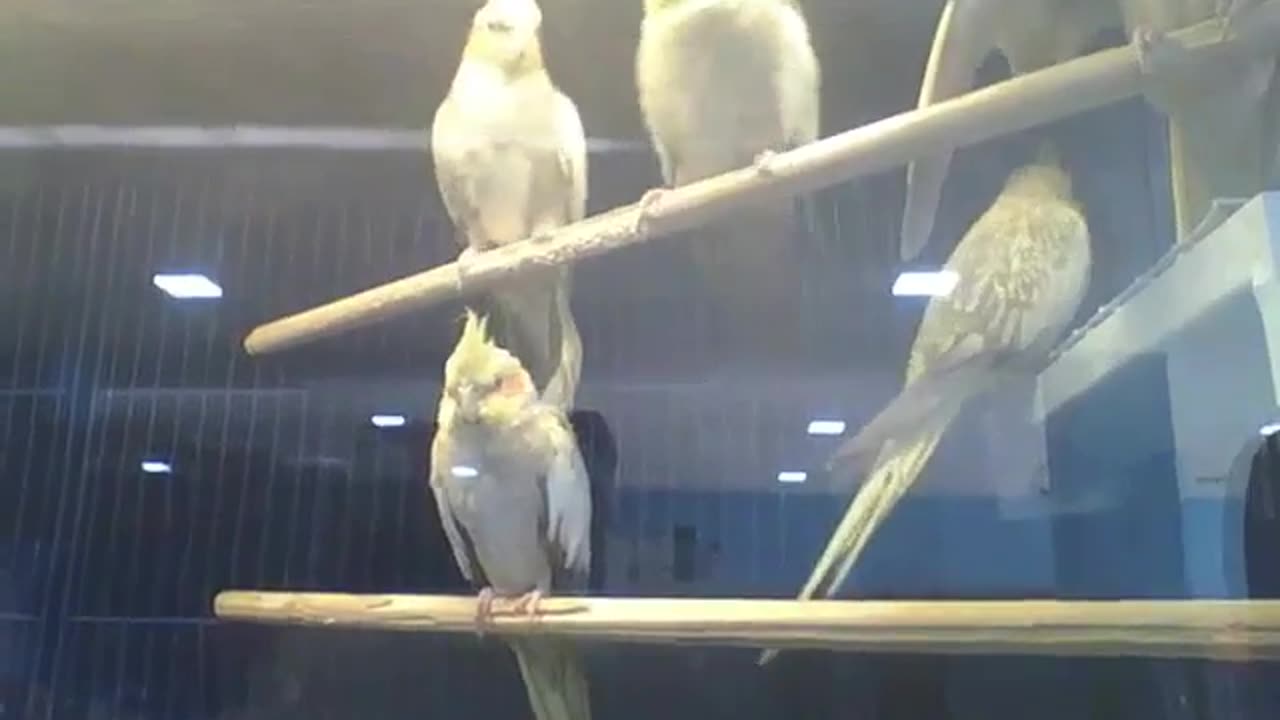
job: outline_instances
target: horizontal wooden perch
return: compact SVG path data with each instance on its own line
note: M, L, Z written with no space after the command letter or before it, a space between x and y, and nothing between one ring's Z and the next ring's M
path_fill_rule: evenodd
M243 343L250 355L273 352L485 289L536 269L573 263L655 237L690 229L732 209L767 198L810 192L846 180L902 166L916 158L1009 134L1140 94L1144 79L1134 47L1126 46L1102 51L997 84L924 108L896 115L774 156L765 169L745 168L672 190L643 222L637 204L622 207L560 229L553 237L536 242L524 242L478 254L467 261L446 264L262 325L251 332ZM1220 21L1208 21L1170 35L1185 48L1172 72L1242 53L1256 54L1280 52L1280 0L1271 0L1254 9L1235 37L1224 37Z
M708 599L549 598L542 600L541 614L533 618L515 615L503 601L496 602L492 632L499 634L552 633L590 639L634 643L691 643L762 647L810 647L851 651L1074 656L1194 657L1226 660L1280 658L1280 601L850 601L811 601ZM476 597L228 591L217 596L214 609L220 619L278 624L475 634Z

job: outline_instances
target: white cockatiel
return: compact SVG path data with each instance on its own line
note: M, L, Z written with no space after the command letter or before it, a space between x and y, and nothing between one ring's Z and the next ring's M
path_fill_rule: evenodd
M904 389L876 418L836 451L830 469L841 474L872 459L869 472L798 597L829 597L838 591L866 544L921 473L949 424L971 400L993 389L1010 377L1035 371L1056 345L1075 316L1089 284L1091 261L1090 234L1085 216L1073 199L1070 176L1060 166L1056 152L1046 145L1037 161L1014 171L991 207L974 222L945 264L957 281L950 294L930 299L910 352ZM763 664L775 653L769 650L760 658Z
M920 108L959 95L972 87L976 69L990 50L1000 49L1016 76L1077 56L1097 33L1108 27L1123 27L1131 34L1151 75L1145 94L1153 106L1169 116L1170 179L1178 241L1186 240L1205 217L1214 198L1250 196L1265 188L1280 142L1280 91L1274 57L1229 64L1208 73L1187 75L1161 68L1158 53L1164 33L1217 17L1237 22L1243 11L1261 0L948 0L939 21L920 94ZM901 252L903 259L912 259L928 244L950 158L949 151L911 163L902 226Z
M431 131L431 149L440 193L467 255L547 234L584 216L587 192L587 147L583 125L573 101L555 87L544 65L540 42L541 12L535 0L489 0L476 12L457 72L447 95L435 114ZM528 277L489 293L495 335L529 370L545 399L565 409L572 408L581 371L581 341L570 306L570 270L562 268Z
M802 10L793 0L646 0L636 60L638 100L667 187L676 187L757 163L766 173L768 155L815 141L819 134L821 73ZM791 198L740 209L697 230L690 249L702 281L714 296L762 326L776 302L795 294L795 283L787 276L793 233L802 227ZM646 209L661 201L662 190L648 192L642 202ZM769 335L782 329L756 329Z
M583 591L590 565L592 510L589 479L573 430L563 409L539 399L531 378L518 359L488 337L485 319L468 310L463 333L445 365L443 389L437 413L437 430L431 446L430 483L443 527L461 573L481 591L477 618L482 624L490 614L493 596L518 597L525 611L535 615L541 595ZM513 637L506 640L515 653L536 720L588 720L591 716L587 678L573 643L556 637Z

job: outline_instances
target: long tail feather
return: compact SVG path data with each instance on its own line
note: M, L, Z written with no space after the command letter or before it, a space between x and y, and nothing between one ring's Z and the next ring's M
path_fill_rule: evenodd
M527 693L536 720L589 720L591 716L588 686L583 666L576 650L571 642L558 638L539 637L535 638L515 638L507 640L516 656Z
M576 390L581 376L582 356L583 349L581 339L571 307L571 285L572 277L565 269L555 288L555 318L560 342L558 356L554 371L547 383L542 396L543 400L567 411L573 409L576 399Z
M892 447L886 451L886 459L880 463L857 493L798 597L803 601L815 596L830 597L838 590L871 537L901 498L916 480L935 450L946 424L938 423L921 432L908 446L900 450ZM763 652L758 662L762 665L777 657L777 649Z
M803 345L808 329L803 301L803 278L796 234L804 231L793 200L785 199L735 211L733 215L694 230L689 250L700 281L713 305L712 317L716 318L714 344L735 361L784 358L794 359L798 343Z
M580 338L569 304L569 275L563 271L554 276L540 276L520 281L510 287L490 293L488 313L494 339L521 360L542 392L544 399L568 410L573 404L580 375L582 347Z

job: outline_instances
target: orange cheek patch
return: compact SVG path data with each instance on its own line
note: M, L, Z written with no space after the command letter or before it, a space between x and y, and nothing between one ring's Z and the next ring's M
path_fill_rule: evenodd
M529 390L530 382L527 374L519 372L513 372L503 377L499 389L500 393L508 396L521 394Z

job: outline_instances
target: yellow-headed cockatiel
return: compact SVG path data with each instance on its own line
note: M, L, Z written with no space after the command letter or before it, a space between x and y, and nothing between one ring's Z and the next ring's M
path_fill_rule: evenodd
M431 454L430 481L444 529L462 574L481 591L477 620L484 626L494 594L519 598L526 611L535 613L542 594L583 590L590 564L590 531L592 512L589 481L574 433L562 408L540 400L531 378L518 359L488 338L485 320L468 309L464 330L446 365ZM519 637L506 640L515 652L537 720L589 720L589 693L583 666L571 642L554 637Z
M440 193L464 248L464 255L543 235L584 217L587 191L587 149L584 129L574 102L556 88L544 65L539 35L543 15L535 0L489 0L476 12L457 72L447 95L435 114L431 131L431 149ZM545 399L566 409L572 408L581 371L581 341L570 307L570 270L561 267L521 279L489 293L495 336L528 367Z

